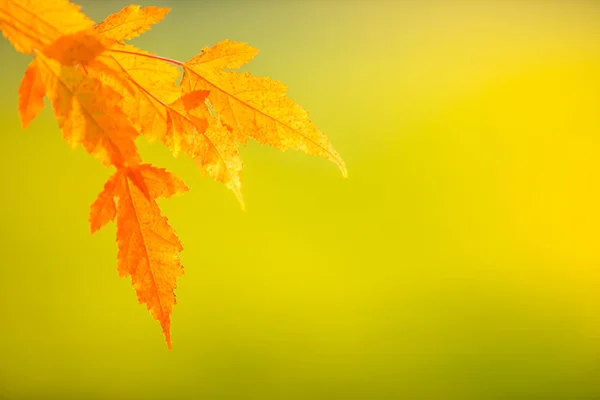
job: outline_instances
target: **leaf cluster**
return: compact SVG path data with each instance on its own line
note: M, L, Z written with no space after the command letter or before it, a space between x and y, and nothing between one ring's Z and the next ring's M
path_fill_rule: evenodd
M326 158L335 162L346 177L345 164L327 138L310 120L306 111L286 96L287 86L271 79L233 71L255 58L258 50L244 43L225 41L206 48L186 62L164 58L135 47L125 42L148 30L166 16L170 9L129 5L98 24L88 18L77 6L67 0L0 0L0 30L18 51L33 56L19 88L18 110L23 127L27 127L44 108L44 97L48 98L65 141L74 149L80 146L104 165L116 169L91 207L89 218L92 234L110 221L117 223L118 269L120 276L130 276L139 300L159 322L170 349L170 318L175 299L176 279L184 273L179 256L183 246L161 211L155 199L188 191L183 181L167 171L144 163L136 148L136 140L140 135L152 142L162 142L176 156L183 154L192 159L201 171L230 189L244 208L241 186L241 172L244 167L238 148L252 139L283 151L291 149Z

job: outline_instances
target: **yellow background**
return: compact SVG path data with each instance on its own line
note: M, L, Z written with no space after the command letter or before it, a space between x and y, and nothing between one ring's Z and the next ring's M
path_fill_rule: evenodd
M126 399L600 399L600 3L592 1L187 1L142 1L143 5L173 7L166 20L133 42L144 49L183 61L222 39L245 41L262 51L244 70L287 83L290 97L309 110L312 120L328 135L348 165L349 179L345 181L332 163L298 153L283 153L252 143L244 148L243 190L248 211L242 212L233 195L222 185L201 177L190 160L173 158L163 146L138 142L145 160L176 173L192 187L190 193L160 202L183 243L185 274L179 281L173 317L173 352L168 352L158 324L137 301L129 280L117 278L114 223L91 237L87 220L89 207L111 173L81 149L72 152L63 140L49 107L23 132L17 114L17 89L29 57L15 52L7 41L1 41L0 150L0 399ZM78 1L96 22L126 5L126 1Z

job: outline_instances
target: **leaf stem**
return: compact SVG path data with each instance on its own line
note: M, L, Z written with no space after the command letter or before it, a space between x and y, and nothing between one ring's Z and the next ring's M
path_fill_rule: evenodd
M139 53L130 51L123 50L119 50L111 49L110 52L113 52L134 55L139 56L156 59L159 60L179 66L183 68L185 68L185 64L177 60L150 54Z

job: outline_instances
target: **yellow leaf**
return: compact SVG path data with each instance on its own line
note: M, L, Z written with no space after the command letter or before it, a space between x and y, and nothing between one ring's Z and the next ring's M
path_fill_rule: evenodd
M249 137L283 151L292 149L323 157L336 163L345 177L347 174L345 164L328 139L310 120L307 111L285 96L287 89L282 83L266 78L253 77L248 73L241 74L222 70L226 68L237 68L251 59L257 53L253 48L242 43L224 41L209 49L185 63L182 87L185 93L201 90L210 90L208 99L223 123L232 128L236 139L244 145Z
M95 30L107 38L114 39L118 41L122 41L131 39L150 29L152 25L161 21L171 9L165 8L160 8L153 6L142 8L138 5L129 5L118 12L109 16L102 22L95 27Z

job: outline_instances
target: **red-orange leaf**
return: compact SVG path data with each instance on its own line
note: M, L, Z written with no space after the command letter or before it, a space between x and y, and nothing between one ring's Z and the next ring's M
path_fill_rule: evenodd
M40 74L37 62L34 60L29 64L19 88L19 103L18 108L21 121L23 128L26 128L44 108L45 87Z
M184 274L179 255L183 248L173 229L168 223L167 218L163 216L155 198L168 197L188 190L183 182L170 173L146 164L135 167L119 169L108 181L98 198L92 205L90 215L90 224L93 232L117 216L118 271L121 277L130 276L140 303L144 303L153 316L161 325L167 344L171 348L170 326L172 307L177 303L174 292L177 278ZM149 197L140 190L139 185L147 186Z

